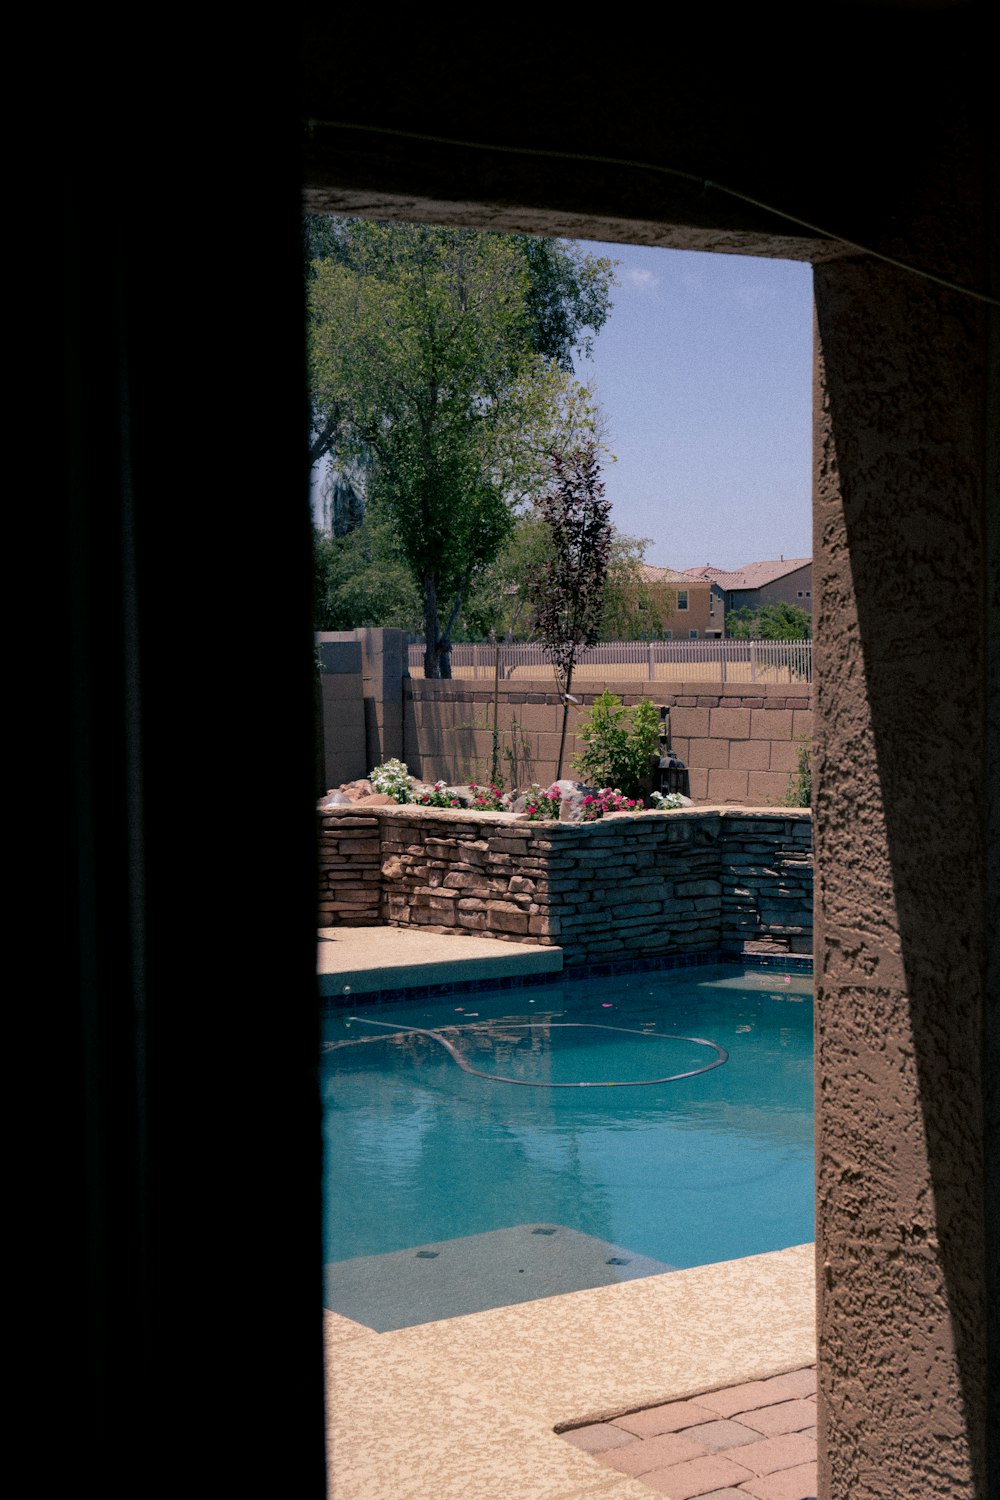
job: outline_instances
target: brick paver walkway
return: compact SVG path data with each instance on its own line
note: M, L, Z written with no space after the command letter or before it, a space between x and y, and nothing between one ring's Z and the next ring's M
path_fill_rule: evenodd
M815 1500L817 1481L815 1365L780 1376L711 1392L565 1432L563 1436L603 1465L629 1475L670 1500L806 1500Z

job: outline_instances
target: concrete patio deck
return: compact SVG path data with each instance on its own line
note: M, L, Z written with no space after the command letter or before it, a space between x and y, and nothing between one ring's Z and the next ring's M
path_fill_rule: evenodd
M809 1376L794 1375L815 1362L814 1247L807 1245L382 1332L325 1310L329 1492L333 1500L648 1500L652 1493L688 1500L805 1500L810 1494L811 1423L799 1429ZM386 928L335 928L321 933L320 963L326 994L353 992L525 972L524 963L561 967L561 950ZM732 1388L791 1375L804 1389L791 1395L780 1382L733 1396ZM671 1446L663 1437L674 1430L683 1437ZM669 1404L701 1398L687 1410Z
M332 1500L635 1500L648 1500L651 1487L678 1500L719 1490L723 1472L735 1486L758 1477L750 1462L688 1470L671 1489L663 1472L670 1458L623 1424L624 1416L680 1399L703 1398L689 1425L704 1427L722 1414L703 1394L800 1370L815 1360L813 1249L808 1245L379 1334L326 1311L329 1490ZM561 1437L556 1428L595 1432L595 1424L612 1424L622 1445L587 1453L578 1436ZM713 1453L704 1435L681 1444L681 1463ZM775 1406L785 1390L773 1387L756 1404ZM767 1440L747 1416L745 1425L757 1443ZM770 1449L761 1461L780 1463L786 1455ZM692 1479L711 1481L707 1489L681 1488ZM798 1469L805 1461L800 1443L792 1456ZM765 1493L758 1500L787 1500L782 1493ZM744 1488L741 1500L758 1493Z
M379 990L473 980L485 980L561 971L564 961L561 947L498 940L457 933L443 933L385 926L320 928L318 935L317 968L321 995L372 993Z

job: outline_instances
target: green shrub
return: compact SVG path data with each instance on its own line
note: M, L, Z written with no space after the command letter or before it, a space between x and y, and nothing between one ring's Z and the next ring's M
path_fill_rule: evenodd
M407 766L397 759L393 758L374 768L369 774L369 779L376 792L390 796L398 803L408 803L413 800L411 784Z
M789 776L789 788L783 805L795 807L810 807L812 791L811 757L812 749L811 742L801 742L798 747L798 769Z
M585 749L573 757L572 765L587 783L594 786L620 788L628 795L634 796L641 791L651 772L653 759L658 753L660 726L659 711L650 699L643 699L631 709L624 705L618 695L606 690L595 700L591 715L578 726L576 734L585 744Z

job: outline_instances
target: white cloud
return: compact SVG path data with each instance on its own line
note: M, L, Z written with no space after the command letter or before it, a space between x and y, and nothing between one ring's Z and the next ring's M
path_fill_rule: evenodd
M623 272L620 279L625 283L641 291L654 290L659 284L659 278L650 270L643 268L629 268Z

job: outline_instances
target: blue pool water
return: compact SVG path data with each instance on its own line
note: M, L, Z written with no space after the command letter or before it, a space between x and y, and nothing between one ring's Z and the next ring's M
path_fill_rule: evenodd
M652 1272L719 1261L803 1243L813 1238L812 1093L812 980L802 974L716 966L336 1011L325 1018L321 1076L324 1106L326 1303L375 1326L389 1327ZM704 1067L719 1054L692 1042L662 1040L662 1032L709 1039L729 1051L725 1065L677 1082L636 1087L624 1083ZM552 1088L491 1081L463 1071L440 1043L412 1028L439 1029L474 1069L538 1083L588 1082L592 1088ZM393 1032L363 1024L365 1018L399 1027Z

